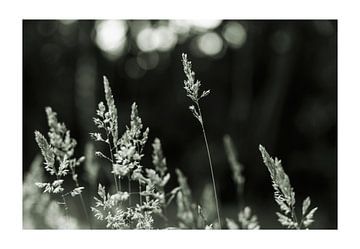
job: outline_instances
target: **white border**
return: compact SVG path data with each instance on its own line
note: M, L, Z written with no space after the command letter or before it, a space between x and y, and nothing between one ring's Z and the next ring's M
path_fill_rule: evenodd
M138 1L86 1L64 0L55 2L43 0L41 1L2 1L0 8L1 27L0 32L1 66L1 107L2 111L1 130L1 188L0 221L1 233L0 247L53 248L157 248L161 247L182 248L303 248L317 248L332 247L337 248L341 246L359 244L357 237L359 228L359 194L358 187L359 171L358 146L360 126L359 119L359 50L360 43L356 1L343 3L329 0L325 1L305 0L296 2L287 0L281 1L208 1L183 0L173 1L168 0ZM56 19L91 19L110 18L123 19L159 18L182 19L192 18L241 19L313 19L317 18L330 19L339 19L338 26L339 47L338 68L339 75L338 92L339 142L338 185L339 229L330 231L212 231L89 231L22 231L22 224L22 145L22 20L31 18Z

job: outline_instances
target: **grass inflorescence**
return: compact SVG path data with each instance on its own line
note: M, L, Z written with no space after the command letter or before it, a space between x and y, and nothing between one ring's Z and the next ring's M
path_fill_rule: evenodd
M120 229L220 229L225 227L229 229L260 229L260 224L254 211L243 199L245 188L244 164L240 163L236 147L229 134L224 136L224 147L230 167L239 203L239 211L236 219L229 217L221 218L216 185L216 174L214 170L203 116L200 106L200 100L209 95L211 90L200 91L201 82L195 78L195 73L192 69L192 64L186 54L182 54L182 64L185 75L184 88L192 103L189 107L192 114L200 124L208 159L211 183L204 189L202 203L195 200L186 177L180 169L175 169L178 186L170 190L167 186L171 177L169 167L159 138L155 138L151 144L152 149L151 158L152 165L144 165L143 161L145 148L148 144L150 129L145 127L139 113L138 105L134 102L130 108L130 123L124 127L119 127L117 106L108 79L104 76L103 81L105 101L99 103L93 120L97 130L89 134L96 144L104 145L100 151L92 143L85 146L85 157L75 158L76 141L71 135L65 124L58 121L57 114L49 107L45 107L49 130L46 136L35 130L35 139L43 159L43 167L40 166L41 159L37 158L24 181L24 228L75 228L81 226L75 216L71 214L69 203L72 197L78 199L88 223L88 228L97 228ZM259 149L265 165L269 171L274 191L274 199L281 209L276 214L280 223L286 228L299 229L307 229L314 221L314 214L317 208L310 209L311 201L309 196L302 203L301 217L297 216L295 209L295 193L290 183L289 176L285 173L280 160L271 158L264 147L260 145ZM99 182L97 178L100 171L109 167L107 171L111 177L113 184ZM88 190L79 180L77 169L85 162L84 172L87 176ZM170 224L167 209L174 202L177 208L175 224ZM84 190L94 201L86 202L83 197ZM49 210L46 212L34 212L34 210ZM57 219L48 219L51 215ZM49 177L44 177L45 171Z

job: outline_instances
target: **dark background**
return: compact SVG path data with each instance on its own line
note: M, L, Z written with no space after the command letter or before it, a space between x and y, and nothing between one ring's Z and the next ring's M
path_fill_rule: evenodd
M205 184L210 183L210 174L200 126L188 109L190 102L183 88L184 75L182 70L181 53L187 53L204 90L211 89L211 94L201 101L201 105L212 156L223 217L237 218L236 192L223 146L223 135L228 134L233 138L241 162L245 167L245 201L256 213L263 228L280 228L275 213L278 208L274 200L270 177L258 150L258 144L264 145L272 156L280 158L295 190L299 211L302 200L309 194L314 205L319 207L312 228L337 228L337 21L321 20L292 21L286 20L249 20L213 22L155 21L146 20L109 22L99 21L47 21L23 20L23 168L24 175L39 150L34 140L34 129L46 134L47 126L44 108L49 105L57 112L60 120L65 122L72 135L78 141L77 156L84 154L84 146L91 141L88 133L96 130L92 122L98 102L104 100L102 76L106 75L109 79L119 113L119 127L121 132L129 121L131 103L137 101L144 126L150 126L150 136L145 152L144 165L151 165L151 143L155 137L160 137L172 177L169 189L176 185L175 168L180 168L188 178L195 200L199 201ZM96 193L88 193L88 199ZM101 149L100 144L95 144L96 148ZM114 40L112 44L105 43Z

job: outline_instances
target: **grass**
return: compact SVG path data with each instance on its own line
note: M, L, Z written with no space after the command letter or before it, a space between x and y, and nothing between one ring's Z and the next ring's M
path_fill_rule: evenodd
M221 221L218 201L216 185L213 167L211 157L210 151L208 143L202 115L199 100L210 94L210 90L203 91L201 95L199 95L199 92L201 84L200 80L195 80L195 73L192 69L192 64L187 58L187 54L182 54L182 60L184 72L187 78L184 82L184 88L186 91L188 97L194 102L195 106L191 105L189 108L194 116L199 122L201 126L207 153L209 164L210 170L213 189L214 193L218 222L219 227L221 230Z
M216 174L214 170L203 117L200 106L200 100L210 94L210 90L199 92L201 84L199 80L195 80L195 74L186 54L182 54L182 62L185 74L184 87L187 95L193 103L189 108L192 114L200 124L209 164L211 187L206 189L203 205L194 199L186 177L179 168L175 170L177 176L178 186L167 192L167 185L171 177L160 139L156 137L152 143L152 165L143 165L144 149L147 145L150 129L144 127L136 102L132 104L130 110L130 124L122 130L118 125L118 113L110 85L106 77L103 77L105 101L99 103L93 120L97 130L89 134L96 143L105 145L106 150L96 150L93 145L86 146L86 157L75 158L76 140L70 136L65 124L58 121L57 114L49 107L45 108L49 127L48 137L35 130L35 140L40 150L43 161L43 168L39 157L24 180L24 228L80 228L137 229L244 229L260 229L260 224L251 207L244 203L243 196L245 188L244 166L239 161L236 148L229 135L224 136L224 146L236 188L239 202L239 210L237 220L227 216L222 220L216 186ZM291 229L307 229L314 221L314 214L318 208L310 209L311 201L309 196L303 201L301 214L298 218L295 208L295 193L290 183L289 176L285 173L280 160L272 158L260 144L259 149L265 165L269 172L274 190L274 199L281 209L276 214L281 225ZM93 193L92 188L87 189L80 183L76 169L85 162L85 173L91 186L97 184L97 193ZM71 214L69 202L80 202L88 225L81 224L78 217ZM100 167L109 167L108 173L112 175L113 184L97 182L97 173ZM176 224L169 224L167 209L176 199L177 219ZM51 206L53 221L49 223L48 212L33 212L34 208L43 210ZM86 194L93 196L93 201L85 201L82 195L83 191L92 191ZM211 217L210 210L216 210L216 219ZM48 172L48 178L44 178L44 172Z
M303 200L302 208L301 219L298 219L295 210L295 193L290 183L290 180L288 176L285 172L283 168L280 160L276 158L274 159L270 157L265 148L261 145L259 145L259 149L262 155L263 160L270 174L272 180L272 184L274 189L274 198L280 208L281 212L277 212L278 220L280 224L288 228L299 229L304 228L308 228L313 221L313 216L317 209L317 207L309 210L311 203L310 196Z

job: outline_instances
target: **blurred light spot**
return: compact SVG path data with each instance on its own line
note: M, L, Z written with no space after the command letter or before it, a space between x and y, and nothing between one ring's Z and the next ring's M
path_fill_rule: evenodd
M127 60L125 64L125 71L130 78L134 79L138 79L142 77L145 73L145 69L144 71L141 67L140 68L137 62L136 58L131 58Z
M126 35L128 27L125 21L121 20L109 20L105 21L97 21L95 26L96 32L95 42L101 50L105 52L105 53L109 59L115 59L122 55L126 44Z
M138 48L144 52L148 52L156 50L163 51L167 51L171 49L176 45L177 41L177 35L167 26L160 26L156 28L148 27L147 27L140 31L136 40Z
M191 24L188 21L184 20L170 20L169 23L169 27L173 29L176 33L181 34L185 34L189 32L191 28Z
M145 52L147 52L155 50L157 47L157 43L158 43L157 39L158 38L153 35L154 31L154 29L150 27L147 27L142 30L139 33L136 39L136 42L139 49Z
M276 53L282 54L287 52L290 50L292 41L291 38L290 34L287 32L282 30L278 30L271 36L271 40L270 42L272 47Z
M159 62L159 56L157 52L151 52L149 53L139 53L139 54L136 59L137 62L140 67L145 70L151 70L157 67L157 66Z
M224 38L232 48L240 48L246 42L247 34L245 28L240 23L236 22L228 22L225 26L223 30L223 34Z
M188 21L184 20L170 20L168 24L168 26L173 32L177 34L177 42L180 43L184 43L187 39L190 34L191 26L191 25Z
M167 51L171 49L176 45L177 41L177 35L167 26L161 26L155 29L155 34L154 34L157 40L157 49L160 51Z
M197 43L199 50L204 54L210 56L214 56L218 54L222 51L223 46L223 42L220 36L214 32L209 32L202 35L198 38Z
M214 29L220 25L222 21L220 20L213 20L199 19L195 19L193 20L170 20L169 23L169 27L173 29L177 33L181 35L187 35L191 30L192 29L199 32L204 32L208 30Z
M194 20L190 20L186 21L189 22L192 27L197 31L206 31L212 29L214 29L220 25L222 21L220 20L210 20L200 19L196 19Z
M131 21L130 20L129 25L131 36L135 39L136 39L138 34L144 29L147 28L149 28L151 25L150 21L146 20L134 20L136 21Z
M77 22L77 20L60 20L61 24L67 25L71 25Z

